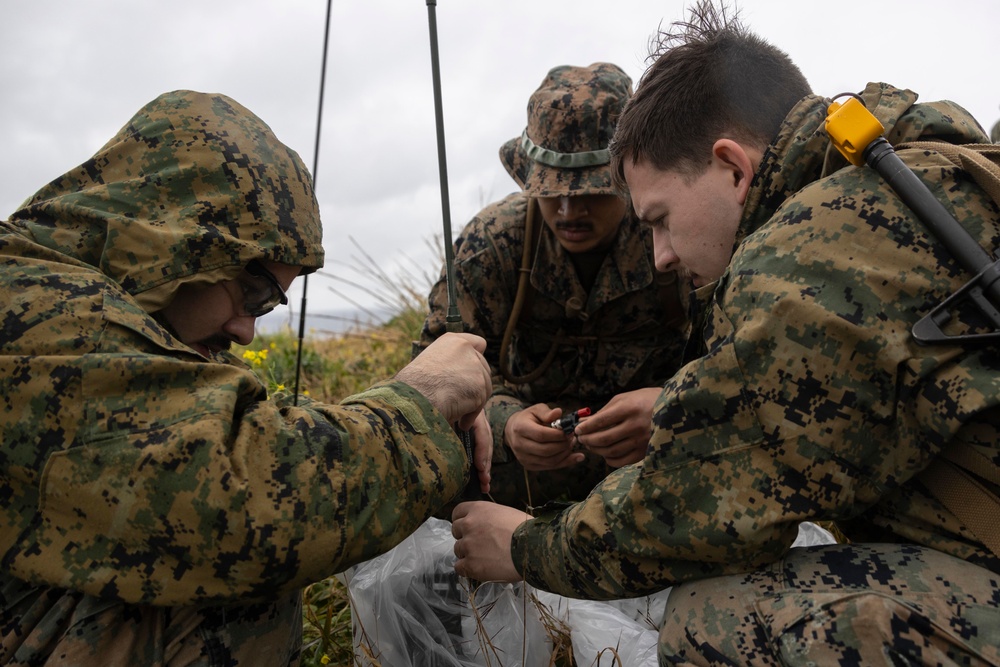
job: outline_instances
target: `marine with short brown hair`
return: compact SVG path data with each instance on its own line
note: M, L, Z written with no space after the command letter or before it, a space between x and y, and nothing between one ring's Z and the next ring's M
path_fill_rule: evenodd
M599 599L640 596L671 587L659 633L659 665L1000 665L1000 358L994 345L969 345L954 337L932 347L917 344L911 327L973 278L874 168L850 165L832 146L825 124L831 100L814 94L789 56L749 31L723 6L699 1L687 22L672 25L619 122L612 148L614 167L628 188L635 213L652 232L658 269L685 267L710 303L694 334L702 341L702 352L669 380L656 404L648 450L642 462L612 472L583 502L535 518L488 502L462 503L453 512L457 572L481 580L518 580L571 597ZM1000 205L977 179L949 158L950 148L989 143L979 123L953 101L918 103L915 92L872 82L858 94L906 165L985 249L1000 245ZM803 521L834 521L850 542L790 549ZM996 329L980 311L965 303L944 327L951 336L981 334ZM955 504L941 491L962 489L967 499ZM924 140L937 144L907 148L902 144Z

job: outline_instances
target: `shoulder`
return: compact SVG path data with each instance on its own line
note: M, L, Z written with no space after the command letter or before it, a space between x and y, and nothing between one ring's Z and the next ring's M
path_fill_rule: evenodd
M485 207L474 217L468 226L488 231L494 234L507 233L513 230L524 229L527 212L529 197L521 192L515 192Z
M462 247L462 256L474 255L491 248L500 254L514 253L519 254L523 245L529 197L519 192L507 196L483 208L468 224L462 232L457 247Z

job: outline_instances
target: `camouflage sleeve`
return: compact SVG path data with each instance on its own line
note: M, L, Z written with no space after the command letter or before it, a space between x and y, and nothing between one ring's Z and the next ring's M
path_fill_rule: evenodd
M504 429L509 416L529 406L504 380L499 368L499 350L516 291L517 269L513 261L520 261L522 238L511 239L510 221L524 214L524 206L518 206L516 194L486 208L463 229L454 246L456 293L464 331L482 336L487 342L486 358L492 371L493 394L484 407L494 435L494 461L504 462L509 453L503 443ZM428 298L429 312L424 324L418 349L422 349L445 333L448 302L446 275L442 269L441 276L432 289ZM503 230L498 235L496 228Z
M516 531L511 549L514 562L529 583L567 596L603 599L642 595L679 582L749 570L780 558L794 539L798 522L875 515L887 494L911 494L903 516L878 516L887 539L903 535L930 540L946 519L923 499L913 477L972 416L997 404L1000 375L975 367L995 365L985 351L963 353L955 346L919 347L909 337L913 321L960 286L964 280L873 173L847 170L788 201L766 227L743 242L718 287L705 326L706 354L683 367L667 384L655 408L653 433L645 461L614 472L583 501L563 512L526 523ZM977 233L991 233L989 201L958 192L953 196L969 205L959 216Z
M5 382L30 383L7 395L8 416L21 415L4 433L22 444L7 443L0 489L7 495L0 551L4 568L19 579L136 603L171 605L256 599L296 589L393 547L461 491L468 464L461 444L445 420L421 395L403 383L384 383L333 406L308 401L296 408L266 399L258 379L246 368L202 361L189 352L167 353L136 333L134 325L106 324L97 349L85 355L2 358L31 371L21 377L14 366L4 368Z

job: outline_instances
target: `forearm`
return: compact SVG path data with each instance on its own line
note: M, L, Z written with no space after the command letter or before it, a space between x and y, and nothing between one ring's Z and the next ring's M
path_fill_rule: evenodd
M136 603L167 605L247 600L296 589L391 548L460 491L469 463L451 427L413 390L399 383L353 397L343 406L313 404L280 410L273 401L250 403L234 423L232 408L225 409L227 391L189 391L189 405L213 405L185 421L164 423L163 428L119 434L118 439L71 448L51 456L45 472L39 522L6 554L14 576ZM39 552L29 545L45 545Z

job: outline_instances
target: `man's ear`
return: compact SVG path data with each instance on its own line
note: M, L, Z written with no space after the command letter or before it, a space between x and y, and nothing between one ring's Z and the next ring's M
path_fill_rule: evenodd
M731 139L719 139L713 144L712 151L713 157L719 161L721 166L731 171L738 205L744 205L749 188L756 170L757 162L744 146Z

